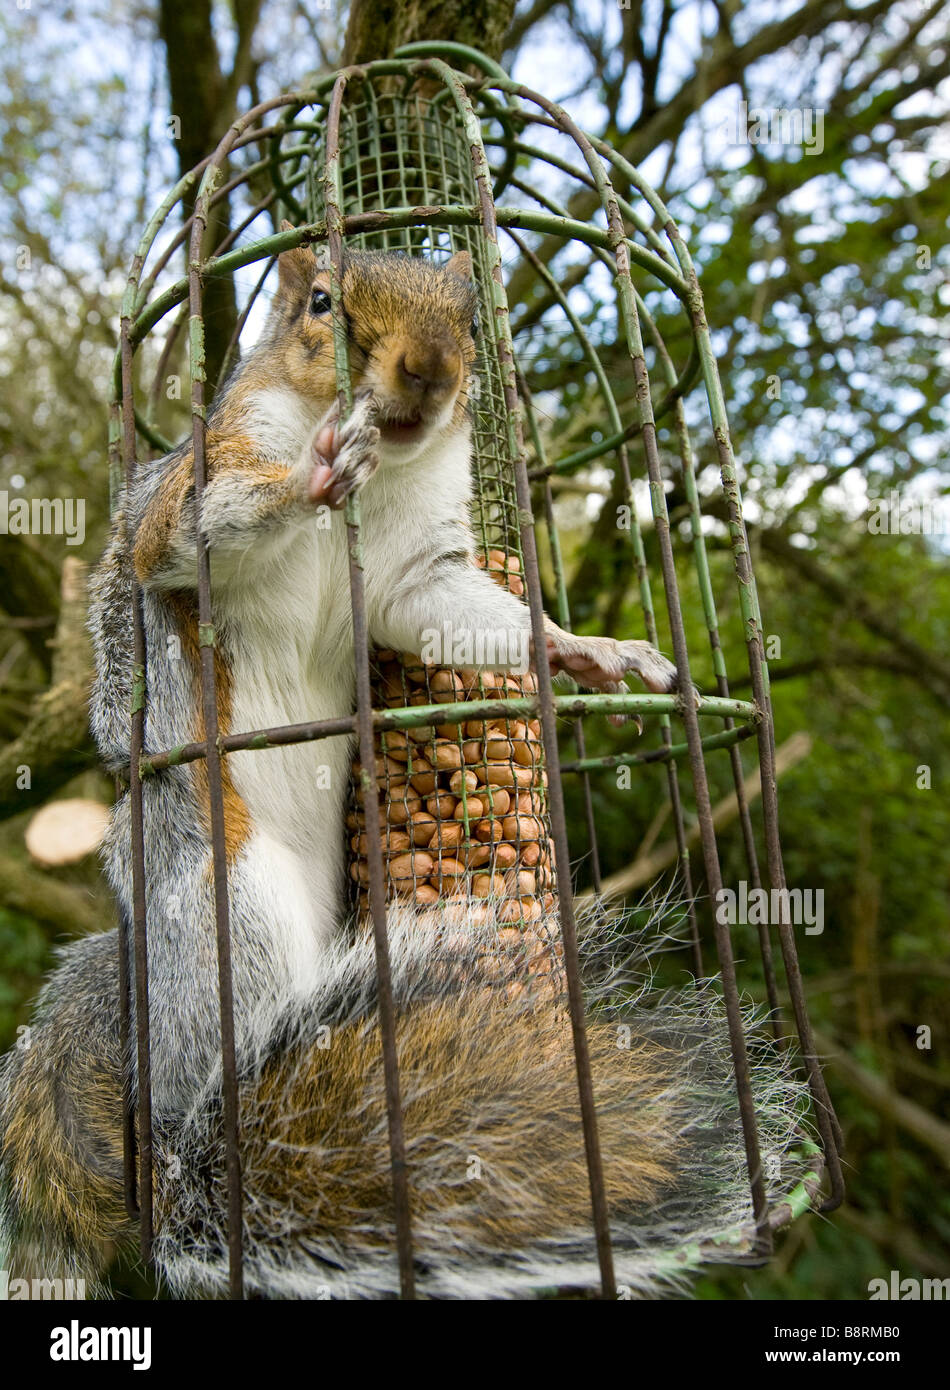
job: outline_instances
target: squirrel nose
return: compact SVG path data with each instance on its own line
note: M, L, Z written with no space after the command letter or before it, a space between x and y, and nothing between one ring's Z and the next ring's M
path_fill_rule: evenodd
M401 386L410 393L421 395L429 391L436 392L452 387L457 380L460 366L460 355L456 344L450 340L413 342L400 356L397 369Z

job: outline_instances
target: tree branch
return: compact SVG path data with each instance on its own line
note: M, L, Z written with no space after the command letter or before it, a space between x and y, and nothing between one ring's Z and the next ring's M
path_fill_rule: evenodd
M55 569L48 556L30 536L6 535L0 548L0 591L3 595L2 607L13 618L55 621L60 605L59 588ZM52 654L48 641L49 629L38 621L36 626L25 625L20 629L23 640L47 673L51 670Z
M0 819L11 817L41 803L75 775L93 765L95 754L87 723L88 694L92 675L91 643L85 626L87 566L72 556L64 561L60 615L53 647L51 686L34 702L28 722L18 737L0 751ZM29 787L18 787L23 768L29 769Z
M601 887L601 894L604 899L626 896L650 883L679 860L680 852L675 839L644 855L638 855L632 863L604 880ZM780 777L810 753L813 741L809 734L800 732L793 735L776 749L775 762L776 777ZM717 804L712 811L713 824L717 831L738 817L738 796L733 792ZM761 794L760 770L756 769L742 782L747 802L751 802ZM700 842L701 830L698 822L686 830L686 845L691 848Z
M774 528L760 528L755 533L763 549L787 566L794 569L812 584L821 589L847 613L859 620L867 629L891 644L918 673L929 677L928 686L945 703L950 703L950 663L932 651L912 640L898 624L886 617L849 582L838 578L816 560L811 552L794 546L786 535Z
M166 48L171 114L181 122L176 146L180 175L184 175L213 151L234 115L235 104L240 87L233 86L250 47L252 32L241 32L239 20L238 52L230 83L222 73L218 48L213 29L211 0L159 0L159 31ZM207 380L217 382L237 316L234 282L230 276L213 276L205 287L204 308ZM207 254L226 236L230 228L230 202L225 196L216 203L210 215L203 253ZM194 193L182 200L182 217L188 219L194 208ZM255 11L255 5L247 3L238 7L246 19Z
M919 1105L894 1091L883 1078L868 1070L856 1062L844 1046L815 1030L815 1044L824 1057L827 1065L840 1075L849 1088L881 1114L890 1119L934 1153L946 1167L950 1167L950 1127Z
M101 908L85 890L63 883L52 875L40 872L24 859L5 852L0 852L0 900L6 908L19 912L58 932L64 931L74 935L101 930L105 925Z
M844 0L807 0L798 9L779 20L765 25L741 45L735 46L721 30L714 40L708 57L653 114L643 112L626 136L616 141L617 150L632 164L638 165L665 141L676 138L690 117L715 95L736 82L738 73L769 54L778 53L796 38L812 36L839 20L859 20L862 24L871 23L892 9L894 0L882 0L860 11L852 9ZM566 213L573 218L587 222L599 204L599 196L581 189L569 201ZM508 293L510 302L521 302L526 296L533 278L529 267L522 265L508 279ZM548 265L565 244L562 238L545 237L536 250L540 259Z

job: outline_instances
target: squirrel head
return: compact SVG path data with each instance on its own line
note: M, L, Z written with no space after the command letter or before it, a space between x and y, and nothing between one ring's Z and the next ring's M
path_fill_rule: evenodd
M468 251L456 253L443 265L402 253L344 250L342 265L342 304L346 321L352 389L370 389L374 395L383 461L407 462L423 451L435 437L464 430L475 349L477 299ZM279 349L284 379L296 392L313 401L321 411L330 407L336 394L329 268L325 247L318 255L308 246L282 253L278 258L279 284L272 311L270 343Z

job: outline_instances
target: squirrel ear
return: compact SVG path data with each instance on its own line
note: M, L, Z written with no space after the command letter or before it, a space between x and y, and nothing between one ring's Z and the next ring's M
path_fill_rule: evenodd
M471 280L473 276L473 268L470 253L465 249L454 254L444 265L444 269L467 280Z

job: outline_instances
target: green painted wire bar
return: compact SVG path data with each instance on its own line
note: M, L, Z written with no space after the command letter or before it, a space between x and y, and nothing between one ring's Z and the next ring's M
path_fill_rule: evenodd
M373 728L378 731L410 729L430 724L457 724L471 720L480 722L532 718L539 713L539 701L532 697L519 697L505 700L490 699L453 703L413 706L401 709L373 711ZM675 714L682 708L679 694L655 694L631 692L627 694L572 694L554 697L555 710L560 717L568 718L591 714ZM353 732L355 716L349 716L224 736L218 741L222 754L250 749L259 750L343 735ZM197 741L166 751L143 754L140 764L140 777L152 776L165 768L195 761L205 756L205 742ZM702 695L697 701L697 714L717 718L732 717L756 724L761 716L753 702Z
M626 753L581 759L570 762L562 762L562 772L585 772L610 770L623 766L646 765L684 758L688 752L688 745L683 742L650 750L644 753ZM701 741L704 752L727 748L755 736L756 728L755 723L741 725L704 737Z

